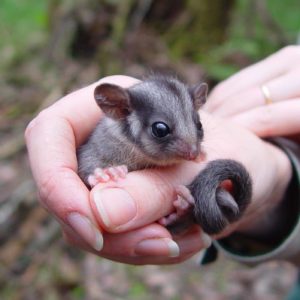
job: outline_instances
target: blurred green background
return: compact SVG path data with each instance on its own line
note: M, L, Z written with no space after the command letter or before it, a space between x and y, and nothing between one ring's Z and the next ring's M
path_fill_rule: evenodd
M26 124L42 109L50 105L66 93L89 84L106 75L123 74L140 77L152 71L173 72L190 83L205 79L211 87L240 69L267 56L286 45L298 43L300 34L300 0L226 0L187 0L183 1L145 0L73 0L60 1L56 0L0 0L0 209L0 299L185 299L282 299L295 279L295 268L285 263L264 264L251 269L220 258L218 262L208 267L198 267L195 258L183 264L164 267L153 266L135 267L114 263L84 253L65 244L61 237L58 225L37 203L35 187L30 174L23 137Z

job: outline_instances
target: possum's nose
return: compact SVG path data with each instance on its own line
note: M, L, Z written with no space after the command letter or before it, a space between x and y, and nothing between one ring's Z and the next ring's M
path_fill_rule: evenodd
M200 153L200 145L191 141L181 140L177 140L176 143L176 147L174 150L176 151L176 155L182 159L187 160L195 160L198 156Z
M195 160L199 154L199 150L198 147L194 146L195 147L191 147L190 151L187 154L187 160Z
M199 154L200 153L199 148L197 145L185 145L185 147L181 147L181 155L184 159L189 160L195 160Z

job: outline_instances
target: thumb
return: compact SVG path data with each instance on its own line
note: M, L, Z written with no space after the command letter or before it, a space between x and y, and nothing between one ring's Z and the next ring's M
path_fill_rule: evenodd
M115 183L99 184L91 191L90 198L91 206L96 219L105 230L109 232L121 232L131 230L152 223L171 212L173 208L173 202L175 199L175 194L174 187L179 184L186 184L190 182L200 169L199 164L191 162L185 162L179 165L162 169L143 170L129 173L126 178Z

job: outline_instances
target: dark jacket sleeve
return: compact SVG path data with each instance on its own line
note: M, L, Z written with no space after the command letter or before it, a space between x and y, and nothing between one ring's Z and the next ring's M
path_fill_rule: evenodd
M211 260L210 257L215 257L216 250L222 252L228 257L237 261L249 264L255 264L271 260L282 260L289 261L300 267L300 144L284 138L277 138L270 141L282 149L288 156L292 165L293 171L292 178L282 203L283 206L278 210L281 215L280 227L277 226L270 235L278 238L272 239L266 238L264 242L261 238L247 237L240 234L233 234L230 236L214 242L212 247L208 249L204 256L204 262Z

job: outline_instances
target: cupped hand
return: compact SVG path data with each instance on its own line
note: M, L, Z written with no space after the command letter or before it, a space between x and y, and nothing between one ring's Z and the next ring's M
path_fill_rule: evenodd
M32 172L36 183L41 203L61 224L65 239L70 243L86 250L114 260L135 264L157 263L175 263L186 259L204 247L209 246L210 242L209 236L201 235L201 230L196 226L183 236L174 240L166 229L155 222L172 210L173 193L172 184L176 182L183 177L184 168L177 171L178 178L173 177L165 178L163 174L159 172L144 171L131 173L124 183L124 189L105 189L100 185L96 186L91 193L77 175L77 169L76 148L85 141L101 117L101 112L95 102L93 95L94 89L98 82L68 95L40 113L27 127L25 134ZM127 87L139 82L135 79L124 76L111 76L104 79L100 82L108 82Z
M248 128L259 136L265 137L300 134L300 86L299 82L300 72L300 46L288 46L265 59L237 73L221 83L212 91L208 99L205 109L217 116L228 118ZM263 84L269 92L272 103L267 104L262 89Z
M233 158L243 163L252 176L254 185L253 201L242 220L230 226L218 238L236 230L247 228L252 221L252 217L263 213L278 202L290 178L290 172L288 160L280 150L262 141L248 131L225 120L214 118L205 113L200 113L205 133L205 140L202 146L206 156L203 162L184 162L176 166L158 170L144 170L129 173L118 188L112 188L105 184L99 184L90 192L77 175L76 148L83 143L101 117L101 113L93 98L93 91L98 82L66 96L39 114L28 126L25 134L33 176L36 182L41 203L61 224L65 239L71 244L104 257L121 262L135 264L165 264L176 263L184 260L210 245L210 238L202 232L197 225L181 237L172 237L168 231L156 221L172 211L175 194L174 187L179 184L188 184L199 171L205 166L205 162L219 158ZM108 82L128 87L138 82L134 79L124 76L105 77L101 82Z

